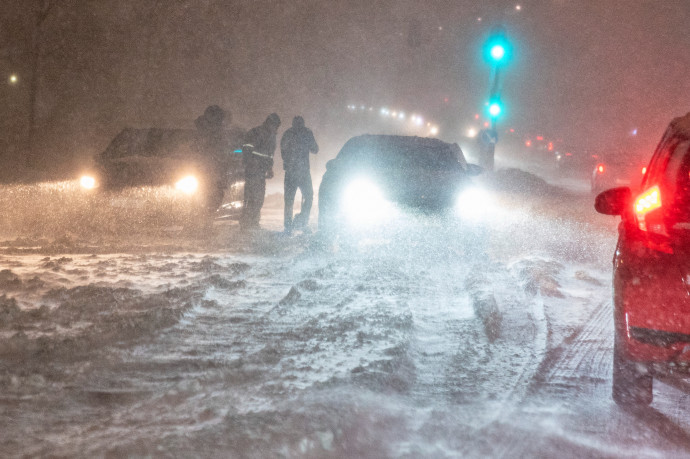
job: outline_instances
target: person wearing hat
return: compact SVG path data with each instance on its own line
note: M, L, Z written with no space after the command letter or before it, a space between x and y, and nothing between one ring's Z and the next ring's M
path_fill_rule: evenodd
M313 188L310 170L309 155L318 153L319 149L311 130L305 126L305 122L302 116L295 116L290 129L286 130L281 139L281 155L285 172L284 189L284 220L285 234L291 234L293 229L308 231L308 223L313 200ZM296 192L299 187L302 198L300 212L293 218L293 207Z
M281 122L277 114L273 113L266 118L263 124L252 129L247 134L242 148L243 162L245 169L244 204L239 226L244 230L259 228L260 213L264 202L266 183L266 178L273 178L273 158L276 147L276 135Z
M229 164L227 158L228 145L223 130L223 124L230 121L230 113L223 110L217 104L206 107L205 112L194 121L197 131L197 152L202 156L205 180L204 181L205 206L208 213L213 214L221 205L227 184Z

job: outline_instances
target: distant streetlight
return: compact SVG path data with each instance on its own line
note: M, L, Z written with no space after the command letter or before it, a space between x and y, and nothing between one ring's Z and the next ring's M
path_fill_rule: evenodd
M13 85L18 83L19 79L17 75L15 74L11 74L8 80L10 82L8 83Z

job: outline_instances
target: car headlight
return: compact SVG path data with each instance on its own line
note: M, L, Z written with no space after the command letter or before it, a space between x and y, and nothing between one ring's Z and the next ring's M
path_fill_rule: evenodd
M94 177L89 175L83 175L80 179L79 183L80 183L81 188L89 190L94 189L96 186L96 181Z
M349 222L357 225L377 223L391 217L395 211L394 206L388 201L385 198L379 187L371 180L362 178L351 182L346 188L341 201L343 210Z
M496 207L494 202L490 193L481 188L471 186L463 190L457 199L455 208L457 213L462 217L476 220L485 219L496 214Z
M191 195L197 191L199 185L198 181L195 177L190 175L183 178L177 182L176 181L175 188L178 190L183 192L183 193Z

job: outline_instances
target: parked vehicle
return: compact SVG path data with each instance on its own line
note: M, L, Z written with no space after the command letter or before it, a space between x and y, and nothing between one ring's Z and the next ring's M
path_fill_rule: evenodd
M632 189L637 189L640 185L643 177L646 172L647 160L621 152L616 155L612 155L601 157L599 161L595 164L591 177L591 192L597 193L610 188L626 186Z
M190 195L211 192L217 181L216 173L197 148L199 134L197 130L151 128L147 129L126 128L117 135L104 151L95 156L93 166L81 176L80 183L83 188L113 189L127 187L150 186L168 186ZM217 212L219 217L235 216L239 214L243 197L244 178L241 151L243 131L236 129L225 131L227 142L227 186L222 204Z
M639 192L632 193L630 187L618 187L603 192L596 197L595 208L599 213L622 216L618 241L613 261L613 272L615 338L613 364L613 399L620 404L648 404L652 402L653 378L686 375L690 366L690 266L690 114L672 121L652 157Z
M373 221L385 221L393 208L421 209L427 211L441 211L454 205L461 190L468 182L470 177L479 173L482 168L467 163L459 146L430 138L378 135L362 135L348 140L334 160L329 161L319 189L319 229L326 231L338 229L349 223L356 225Z

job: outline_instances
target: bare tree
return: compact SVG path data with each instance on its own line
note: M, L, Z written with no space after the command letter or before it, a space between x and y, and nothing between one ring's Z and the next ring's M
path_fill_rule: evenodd
M35 141L37 133L37 104L39 88L40 68L42 59L44 55L45 35L45 30L49 16L57 4L59 0L36 0L33 6L34 10L32 28L31 33L30 46L27 51L28 55L30 76L29 83L29 97L28 136L26 160L26 165L34 168L37 164L37 155L35 149Z

